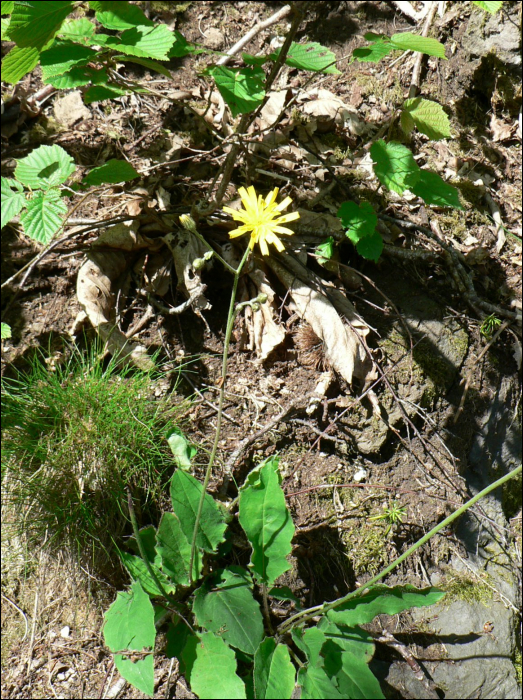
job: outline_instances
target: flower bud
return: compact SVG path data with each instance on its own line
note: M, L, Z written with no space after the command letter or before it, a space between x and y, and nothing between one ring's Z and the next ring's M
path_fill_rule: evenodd
M261 306L257 301L255 301L251 303L251 307L254 313L260 310Z
M263 293L260 293L257 298L256 300L261 304L263 304L267 302L268 298L267 294Z
M196 224L194 220L191 216L186 214L182 214L179 218L181 224L184 228L190 232L195 233L197 229L196 228Z
M195 258L192 263L192 265L195 270L199 270L202 269L205 264L205 260L202 258Z

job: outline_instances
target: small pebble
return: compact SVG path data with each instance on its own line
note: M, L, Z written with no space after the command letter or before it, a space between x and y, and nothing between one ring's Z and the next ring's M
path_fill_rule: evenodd
M368 473L365 469L361 468L354 473L353 480L357 483L363 481L367 478L368 474Z

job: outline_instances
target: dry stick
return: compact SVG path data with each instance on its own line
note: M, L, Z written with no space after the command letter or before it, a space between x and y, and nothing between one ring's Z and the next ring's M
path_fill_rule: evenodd
M419 53L416 57L409 90L408 98L414 98L419 90L419 85L422 65L425 54ZM425 21L421 35L423 37L427 37L432 23L436 13L437 12L438 2L432 2Z
M217 65L226 65L235 54L236 54L262 30L276 23L287 16L291 11L291 5L286 5L270 17L258 23L243 37L226 52L226 56L224 56L217 61Z

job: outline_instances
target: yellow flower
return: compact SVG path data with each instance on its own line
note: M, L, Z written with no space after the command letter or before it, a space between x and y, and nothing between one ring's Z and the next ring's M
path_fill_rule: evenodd
M293 235L293 230L280 225L300 218L299 212L280 215L281 211L287 208L292 201L291 197L287 197L278 204L274 203L280 188L276 188L264 199L262 195L257 195L252 185L247 190L242 186L238 191L245 209L238 211L226 206L222 207L224 212L230 213L235 221L239 221L244 224L229 233L231 239L251 232L249 246L252 250L257 242L263 255L269 255L268 244L274 244L279 252L283 251L284 247L276 234Z

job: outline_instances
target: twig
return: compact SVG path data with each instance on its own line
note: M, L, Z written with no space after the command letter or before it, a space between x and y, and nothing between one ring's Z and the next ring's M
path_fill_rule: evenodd
M27 616L20 607L19 607L7 596L2 592L2 598L4 599L16 609L22 616L24 620L25 626L25 630L24 635L20 642L24 641L28 633L28 623Z
M425 54L419 52L416 57L411 80L408 97L413 98L415 97L419 89L419 85L422 65ZM423 11L427 14L421 35L423 37L427 37L438 7L438 2L433 1L427 9L427 4Z
M217 62L217 65L226 65L235 54L236 54L262 30L276 23L287 16L291 11L291 5L286 5L283 7L270 17L260 22L250 29L248 33L237 42L227 51L225 56L221 57Z

